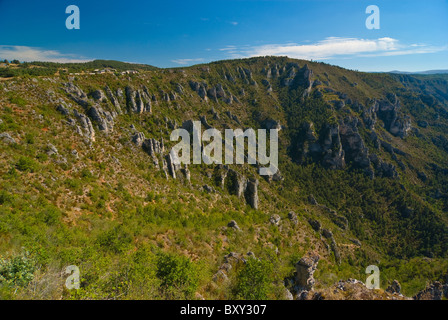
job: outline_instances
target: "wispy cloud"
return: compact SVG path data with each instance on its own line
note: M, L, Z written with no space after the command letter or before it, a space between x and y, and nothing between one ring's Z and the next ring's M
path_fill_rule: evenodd
M241 47L229 46L219 49L225 51L233 58L238 58L258 56L288 56L294 58L305 59L324 60L337 57L358 57L363 56L367 57L417 54L438 52L448 49L447 46L440 47L421 44L414 44L408 45L400 43L400 41L389 37L375 39L343 38L337 37L330 37L314 43L300 44L293 43L281 44L272 44L256 46L247 46Z
M203 62L205 60L202 58L197 58L193 59L179 59L171 60L171 62L181 65L185 65L190 64Z
M235 26L239 25L238 24L238 22L234 21L230 21L229 23Z
M16 59L20 61L32 61L55 62L63 63L76 62L85 62L93 60L88 58L72 54L65 54L55 50L49 50L41 48L35 47L24 46L8 45L0 45L0 58L5 59L11 60Z

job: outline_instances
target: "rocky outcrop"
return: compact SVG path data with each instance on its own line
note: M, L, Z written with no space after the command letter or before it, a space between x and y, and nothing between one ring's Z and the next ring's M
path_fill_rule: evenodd
M245 193L246 200L249 205L254 209L258 209L258 183L259 183L257 179L250 179L247 184L247 187Z
M235 220L232 220L228 223L227 227L232 228L238 231L240 231L241 230L236 221Z
M106 102L107 100L106 96L102 90L99 89L94 91L90 94L93 99L98 102Z
M413 298L415 300L442 300L444 288L442 284L437 281L429 285L423 290L416 294Z
M121 108L119 99L114 95L111 89L107 86L105 86L105 92L107 96L111 102L114 107L115 107L116 111L118 114L122 114L122 110Z
M16 141L9 133L5 132L1 133L0 134L0 141L1 141L7 144L15 144L16 142Z
M307 299L309 292L314 289L315 280L313 275L317 268L318 262L320 258L318 255L309 255L311 256L306 256L302 258L298 261L296 265L295 280L294 289L297 295L297 299L302 300Z
M92 142L95 141L95 132L92 123L89 118L85 115L80 113L75 109L74 114L80 124L80 126L76 126L77 130L80 135L84 137L88 140Z
M290 211L288 214L288 219L294 224L298 224L298 219L297 215L294 211Z
M311 218L307 220L310 225L315 231L319 232L321 228L321 223L317 220Z
M104 131L106 134L112 132L113 130L114 122L114 118L116 115L116 113L112 113L108 111L106 111L99 105L97 104L91 107L90 107L88 111L87 110L87 115L97 124L100 131Z
M164 150L164 148L163 141L159 142L159 141L153 138L148 138L150 139L145 139L142 144L142 146L143 150L151 156L156 156L157 154L161 154Z
M407 136L411 128L411 121L409 116L403 116L399 114L400 102L395 94L388 94L386 99L378 101L379 106L378 109L378 116L384 123L385 128L392 134L399 137L403 138Z
M85 108L88 108L90 104L87 98L87 95L78 87L71 82L69 82L65 84L64 88L63 88L70 98L74 101L81 106Z
M137 133L133 135L131 139L134 144L139 147L142 147L142 145L145 140L146 139L144 134L141 132L137 132Z
M400 294L401 290L401 286L399 282L396 280L394 280L390 286L386 289L386 291L392 293L392 294L397 293L395 294Z
M281 217L277 214L275 214L270 217L269 221L272 225L279 226L281 219Z
M230 188L229 193L237 195L239 199L240 198L244 195L244 191L246 190L247 186L247 180L243 175L236 171L230 168L227 175L230 180Z

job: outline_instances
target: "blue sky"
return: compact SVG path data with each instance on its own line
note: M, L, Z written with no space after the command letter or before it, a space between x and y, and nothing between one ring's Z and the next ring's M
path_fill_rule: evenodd
M219 60L264 55L285 55L295 58L312 59L364 71L388 71L392 70L415 71L438 69L448 69L448 0L442 0L308 0L270 0L145 1L129 0L125 1L45 0L36 1L0 0L0 58L6 59L58 61L82 61L96 59L109 59L150 64L160 67L177 67ZM80 10L80 30L68 30L65 26L66 15L65 10L68 5L77 5ZM380 10L380 30L368 30L364 22L368 16L365 12L367 5L377 5Z

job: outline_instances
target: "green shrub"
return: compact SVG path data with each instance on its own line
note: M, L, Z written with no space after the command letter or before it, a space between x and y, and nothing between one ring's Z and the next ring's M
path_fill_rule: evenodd
M30 257L29 252L23 252L23 253L10 259L6 259L0 256L0 285L13 286L24 286L28 284L34 277L34 273L36 270L36 263L34 259Z
M103 233L98 237L98 243L108 249L115 253L122 253L130 249L133 241L133 236L123 225L119 225Z
M23 172L34 172L37 168L37 164L31 159L27 157L23 156L19 158L19 159L15 166L16 166L17 169Z
M191 298L199 284L199 279L197 267L187 257L166 253L160 253L157 257L157 276L161 281L161 285L168 295L168 297L175 298L177 293L183 295L183 298Z
M253 258L249 258L243 268L238 272L234 289L234 294L237 299L260 300L266 299L271 285L271 276L273 269L272 263L268 261L260 260Z
M14 96L10 98L9 99L10 102L19 106L24 107L27 103L28 102L24 99L20 97Z

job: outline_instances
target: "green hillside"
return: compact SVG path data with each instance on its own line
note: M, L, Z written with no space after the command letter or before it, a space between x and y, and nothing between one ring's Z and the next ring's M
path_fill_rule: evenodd
M365 281L367 265L377 265L381 271L381 288L386 289L395 279L400 282L404 296L412 296L434 281L446 282L448 271L448 75L412 75L358 72L326 64L280 57L260 57L247 59L222 61L185 68L166 69L102 60L79 64L34 63L3 65L0 73L0 298L14 299L286 299L286 288L294 295L295 264L304 256L315 254L320 257L314 290L329 298L328 289L340 280L354 278ZM223 132L225 128L279 128L279 174L268 178L258 175L257 165L191 165L179 168L170 165L168 154L171 147L170 133L190 120L199 121ZM64 269L71 264L80 268L81 289L66 290Z

